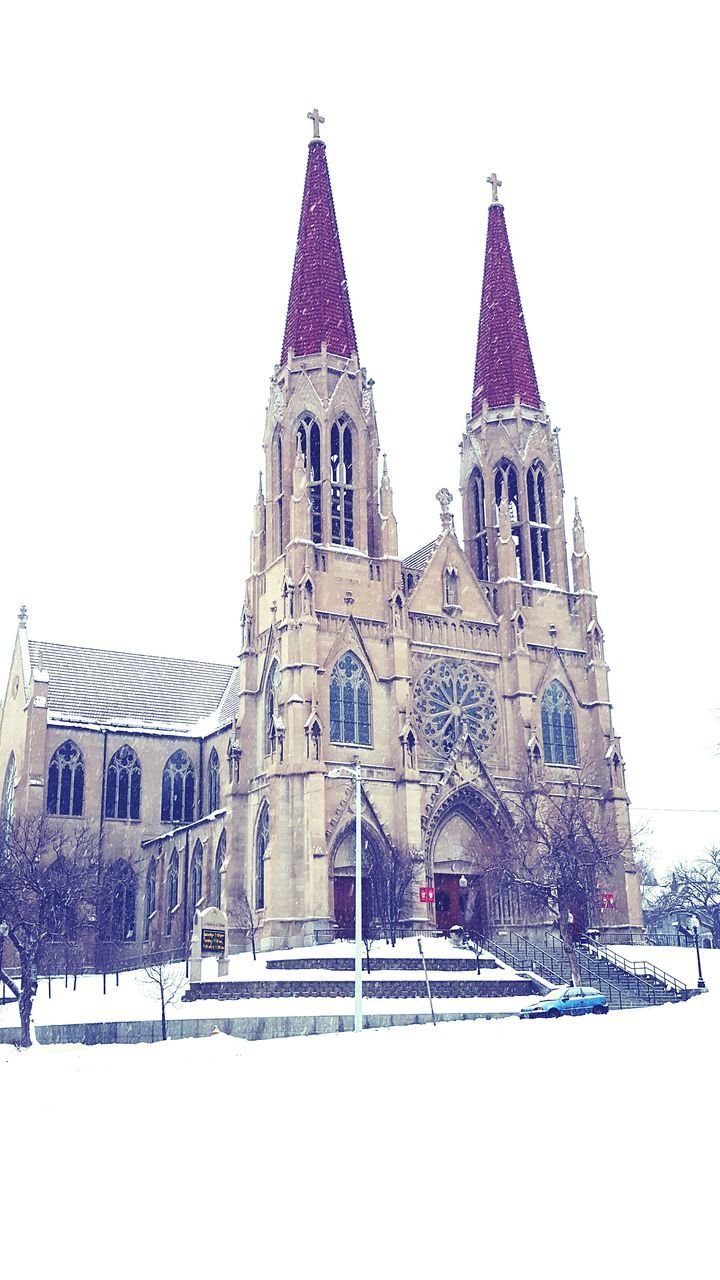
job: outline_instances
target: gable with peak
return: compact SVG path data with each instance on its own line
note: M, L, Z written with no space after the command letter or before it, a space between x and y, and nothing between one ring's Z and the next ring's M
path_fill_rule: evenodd
M426 567L409 600L411 611L439 615L456 616L460 619L492 624L497 624L497 619L453 530L447 530L440 539ZM457 576L457 607L446 608L445 577L446 570L454 570Z

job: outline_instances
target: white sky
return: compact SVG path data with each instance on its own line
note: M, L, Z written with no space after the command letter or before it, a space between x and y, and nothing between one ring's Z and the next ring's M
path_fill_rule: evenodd
M568 505L579 495L611 670L611 688L637 820L650 819L660 861L693 856L720 838L720 813L643 813L639 809L720 810L718 596L711 577L718 546L715 488L720 471L716 396L718 259L717 96L711 5L533 3L302 5L277 3L252 13L238 3L64 3L3 6L0 12L0 549L0 666L10 659L19 603L28 603L32 637L234 661L269 378L280 351L310 129L306 111L321 109L361 359L374 379L382 447L388 454L403 554L429 540L438 530L438 484L457 490L459 441L471 391L489 189L484 177L498 171L540 389L561 436Z

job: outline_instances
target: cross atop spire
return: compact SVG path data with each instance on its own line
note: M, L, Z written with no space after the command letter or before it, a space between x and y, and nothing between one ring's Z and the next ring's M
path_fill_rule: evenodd
M498 179L496 173L494 172L485 179L492 187L492 204L498 204L498 188L503 185L501 180Z
M309 112L314 123L315 137L310 141L305 183L281 360L285 364L290 349L295 356L320 355L324 343L330 355L348 357L358 352L327 162L326 148L317 131L323 118Z
M472 417L481 413L484 400L492 408L513 407L516 395L523 406L540 408L540 398L506 226L504 208L498 201L489 205L485 262L472 403ZM494 196L499 182L494 174L487 180L493 183Z
M320 139L320 132L319 125L325 123L325 118L320 115L319 111L316 106L312 111L307 113L307 118L313 121L313 139Z

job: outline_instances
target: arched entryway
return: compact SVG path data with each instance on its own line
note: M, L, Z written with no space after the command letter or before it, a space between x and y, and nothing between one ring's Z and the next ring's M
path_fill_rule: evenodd
M356 859L355 842L355 827L353 823L344 833L335 849L332 864L333 910L339 936L349 938L355 935L355 863ZM370 864L370 846L373 836L363 826L362 835L363 853L362 902L363 932L367 936L373 916L372 889L371 880L366 871Z
M501 824L494 817L480 793L471 788L463 788L444 808L438 816L430 837L429 846L435 891L435 920L439 931L448 932L455 924L479 934L487 935L496 922L496 895L497 873L503 864L504 837Z

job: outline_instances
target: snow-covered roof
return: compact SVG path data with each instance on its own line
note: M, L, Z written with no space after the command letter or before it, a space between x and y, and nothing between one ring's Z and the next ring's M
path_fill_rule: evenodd
M414 574L422 574L426 568L440 539L440 535L432 541L413 553L402 561L402 569L406 572Z
M48 675L48 718L51 723L132 727L182 733L195 732L210 733L214 727L232 719L231 707L236 671L234 666L197 660L146 655L46 642L29 641L32 666L44 668Z

